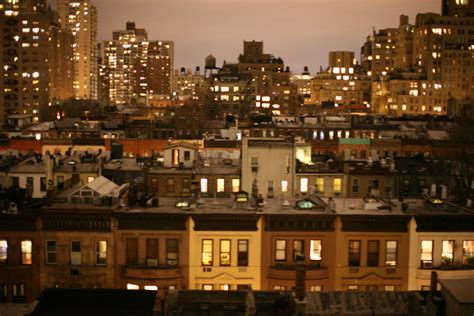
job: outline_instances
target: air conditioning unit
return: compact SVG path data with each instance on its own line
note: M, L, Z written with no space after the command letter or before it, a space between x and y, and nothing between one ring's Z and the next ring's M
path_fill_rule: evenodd
M147 266L154 267L158 266L158 259L147 259Z
M238 267L238 272L247 272L247 268L245 267L240 267L239 269Z
M203 272L212 272L212 268L205 267L204 269L203 267Z
M433 263L431 262L423 261L422 264L422 268L429 269L433 268Z
M178 261L176 260L167 260L167 265L172 266L176 266L178 263Z
M396 268L392 267L388 267L387 269L386 267L386 273L389 274L396 274L397 271Z

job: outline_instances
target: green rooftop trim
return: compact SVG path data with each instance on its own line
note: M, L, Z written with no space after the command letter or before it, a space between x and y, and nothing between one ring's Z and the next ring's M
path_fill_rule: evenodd
M339 140L339 144L356 145L370 145L370 138L340 138Z

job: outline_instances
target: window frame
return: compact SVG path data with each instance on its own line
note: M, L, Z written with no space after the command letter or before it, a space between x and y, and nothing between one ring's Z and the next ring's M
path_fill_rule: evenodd
M179 239L177 238L170 238L166 239L166 265L171 266L175 266L179 265ZM171 265L170 262L174 262ZM172 244L175 243L175 245Z
M106 266L108 257L107 255L108 245L106 240L96 240L95 243L95 265L100 266ZM105 250L104 252L102 248L101 250L101 244L104 243L105 243Z
M33 243L31 239L23 239L25 240L21 240L21 264L24 265L32 265L33 263ZM24 249L25 246L27 248L28 246L26 245L29 241L29 252L27 251L28 249Z
M242 267L248 266L249 264L249 240L247 239L238 239L237 244L237 266ZM241 251L241 245L245 245L245 251Z
M422 263L433 263L434 242L433 240L432 240L421 240L420 249L420 260ZM423 242L430 242L431 244L431 251L427 252L424 252L423 249ZM423 259L423 255L429 253L431 258L432 259Z
M310 248L309 253L310 261L313 261L318 262L322 261L322 240L320 239L311 239L310 242ZM318 242L319 240L319 251L315 252L311 250L313 250L315 249L313 245L315 243L313 242ZM313 259L313 254L316 254L316 256L319 252L319 259Z
M385 266L396 267L398 264L398 241L396 240L386 240L385 245ZM393 248L389 248L388 245L390 242L394 242L396 246L394 247L395 251L393 252L389 252L388 250ZM389 260L389 255L393 255L394 253L394 264L388 263L392 260Z
M48 265L56 265L57 263L57 241L55 240L45 240L45 264ZM48 244L49 242L54 243L54 250L49 250ZM54 253L54 262L49 260L50 259L50 255L52 256Z
M0 239L0 259L0 266L6 266L8 263L8 240L6 239ZM3 245L1 245L1 244L5 244Z
M361 240L349 240L348 245L348 266L351 267L360 267L361 261ZM350 258L354 256L358 257L357 258L357 264L354 264L350 262L353 260L354 260L354 258ZM357 249L351 245L358 244L357 251L358 252L356 252L352 250Z
M70 265L73 266L81 266L82 264L82 242L79 240L71 240L70 243ZM77 258L74 258L74 254L77 253L79 254L79 259L79 263L75 263L74 261L78 260ZM74 244L79 245L79 251L74 251Z
M219 242L219 265L222 266L231 266L231 260L232 258L231 253L232 249L231 244L231 240L229 239L221 239ZM222 245L225 243L228 243L228 251L224 251L222 247L226 247ZM222 257L226 255L228 255L228 259L227 260Z
M214 244L214 240L212 239L202 239L201 244L201 265L205 267L208 266L213 266L213 258ZM206 248L210 247L210 251Z
M378 240L368 240L367 243L367 266L370 267L377 267L379 266L380 256L380 241ZM376 251L372 251L371 246L369 245L374 244L376 245Z
M276 262L285 262L287 259L287 240L285 239L276 239L275 242L275 249L274 258ZM284 246L283 248L279 248L278 246L279 242L282 242ZM278 254L283 254L282 258L281 256L280 258Z
M304 259L305 257L305 240L303 239L294 239L292 243L292 252L293 262L295 262L300 261L296 259L298 255L302 255ZM299 251L296 249L300 247ZM299 244L299 246L297 247L297 244Z

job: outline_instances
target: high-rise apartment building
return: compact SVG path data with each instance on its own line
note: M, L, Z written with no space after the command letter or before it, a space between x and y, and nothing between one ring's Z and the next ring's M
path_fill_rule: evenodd
M112 40L103 42L103 47L102 66L101 73L105 74L108 82L102 85L108 89L108 101L112 103L121 104L132 104L141 103L145 104L155 95L164 95L169 96L171 93L171 85L173 72L174 44L170 41L148 41L147 30L136 28L135 22L127 22L125 30L114 31Z
M443 16L474 16L474 1L470 0L442 0L442 11L441 11Z
M97 58L97 11L94 5L91 4L89 0L57 0L57 7L60 17L62 28L73 33L74 39L74 84L74 94L76 99L97 99L98 95L97 88L98 81Z
M10 115L30 115L32 123L47 119L49 115L47 109L53 100L70 98L72 83L70 79L72 71L71 60L72 56L68 50L71 44L69 34L60 30L57 14L47 8L46 0L28 0L22 1L10 0L3 3L0 7L0 29L2 41L0 41L0 55L2 62L0 73L0 87L2 91L0 99L0 119L2 123L6 122Z

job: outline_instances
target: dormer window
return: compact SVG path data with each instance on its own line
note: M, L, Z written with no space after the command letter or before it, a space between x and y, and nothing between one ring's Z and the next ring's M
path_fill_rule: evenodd
M296 203L296 208L299 209L313 209L317 207L316 203L310 200L306 199L305 200L301 200Z

